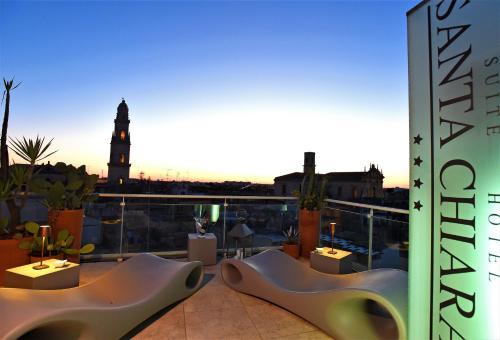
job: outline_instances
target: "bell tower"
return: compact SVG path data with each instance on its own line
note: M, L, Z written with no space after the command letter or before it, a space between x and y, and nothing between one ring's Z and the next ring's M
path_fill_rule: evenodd
M129 180L130 162L130 140L129 125L130 121L128 116L129 110L123 97L121 102L118 106L115 120L114 121L114 130L112 134L110 152L110 159L108 165L108 177L107 179L108 183L113 183L122 184Z

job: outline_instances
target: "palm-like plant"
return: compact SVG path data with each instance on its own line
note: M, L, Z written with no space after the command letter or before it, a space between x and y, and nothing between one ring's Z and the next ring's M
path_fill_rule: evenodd
M43 160L57 152L57 150L50 152L48 151L53 139L45 143L45 138L41 138L37 135L35 140L23 137L22 139L14 138L10 138L10 143L9 147L13 152L24 160L29 163L28 167L15 164L11 167L10 175L12 181L15 185L15 189L13 193L13 197L9 200L9 210L13 219L12 224L15 225L19 224L20 220L20 212L26 203L30 189L31 183L34 176L35 164L40 161Z
M35 140L23 138L22 139L14 138L10 138L10 144L9 148L16 154L31 165L35 165L37 161L38 162L42 160L47 158L56 152L58 150L48 153L47 153L53 139L45 143L45 137L41 138L37 135Z
M52 155L58 151L49 151L52 141L45 142L45 138L37 136L34 140L30 138L26 139L10 138L10 143L9 148L24 161L28 162L28 166L16 164L10 167L10 180L14 186L10 196L6 199L11 217L11 223L14 227L20 224L20 210L25 206L32 182L36 174L34 171L36 163Z

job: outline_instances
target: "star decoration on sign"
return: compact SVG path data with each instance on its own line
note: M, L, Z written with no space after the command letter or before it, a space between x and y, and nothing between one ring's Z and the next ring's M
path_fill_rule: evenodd
M419 177L418 179L414 180L414 187L420 188L423 183L420 179Z
M416 137L413 137L414 141L413 140L413 144L418 144L420 145L421 140L422 142L422 138L419 133Z
M414 209L416 209L420 211L421 208L423 207L419 199L419 201L414 202Z
M417 158L414 158L414 165L419 166L420 166L423 161L422 160L419 155Z

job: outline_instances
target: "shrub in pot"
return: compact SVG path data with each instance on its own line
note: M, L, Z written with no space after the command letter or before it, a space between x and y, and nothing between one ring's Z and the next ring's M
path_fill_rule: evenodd
M286 236L286 240L283 244L283 251L294 258L298 258L300 254L299 241L299 234L291 225L288 230L282 232Z
M70 164L69 165L59 162L54 166L56 171L60 174L61 179L53 181L44 180L35 182L34 190L45 197L44 202L48 209L48 221L54 234L56 234L63 230L68 230L70 234L74 236L74 246L78 248L81 246L81 239L83 224L83 203L94 201L98 197L93 192L99 175L88 175L84 165L77 168ZM79 256L76 254L69 259L75 262L79 262Z
M295 195L299 198L299 224L300 246L300 256L310 258L310 252L317 247L319 242L320 222L320 212L324 202L326 180L325 178L321 179L319 175L313 174L309 174L304 177L301 187L301 191Z

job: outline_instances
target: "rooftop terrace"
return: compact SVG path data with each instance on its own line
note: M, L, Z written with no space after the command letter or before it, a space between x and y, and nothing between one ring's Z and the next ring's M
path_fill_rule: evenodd
M296 198L287 197L254 197L143 195L101 194L99 200L86 207L83 234L83 243L91 242L97 246L91 255L82 255L82 263L80 271L80 286L86 285L122 263L116 260L147 252L181 261L187 256L187 235L195 231L193 217L206 213L210 216L209 231L217 237L217 252L219 256L233 257L235 245L228 236L243 215L254 234L251 245L245 246L258 252L265 249L280 247L284 240L283 228L298 224L298 210ZM324 332L295 314L266 301L244 294L232 289L221 280L217 266L204 266L205 276L200 290L184 300L172 306L168 306L131 330L124 338L178 339L331 339ZM375 268L390 268L407 269L408 239L407 210L331 200L326 200L326 204L321 213L321 225L320 246L330 246L352 252L352 271L357 272ZM329 226L330 222L337 222L337 230L332 241ZM300 265L309 267L308 260L301 258ZM377 323L369 314L366 318Z
M126 336L136 339L170 339L181 340L188 339L192 340L201 339L288 339L331 339L330 337L305 320L279 307L262 300L233 290L225 285L217 273L217 266L205 266L205 280L201 289L190 297L174 306L168 307L142 323ZM120 264L116 262L98 262L96 263L85 263L81 266L80 277L80 285L87 284L112 268ZM303 265L309 265L305 261Z

